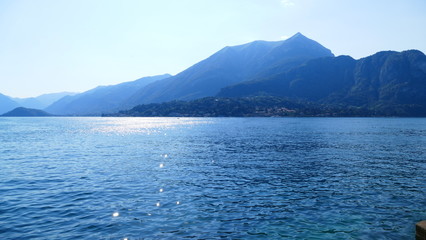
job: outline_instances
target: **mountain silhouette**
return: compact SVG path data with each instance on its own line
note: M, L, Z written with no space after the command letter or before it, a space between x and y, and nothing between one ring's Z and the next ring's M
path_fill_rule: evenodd
M283 70L287 70L308 60L320 57L334 56L331 51L318 43L298 33L287 40L275 42L261 41L256 41L242 45L230 47L226 47L204 60L183 71L175 76L153 83L139 90L126 102L126 106L131 107L143 103L163 102L173 100L190 100L215 95L224 87L252 79L264 72L272 71L276 68Z
M367 57L356 60L349 56L334 56L332 52L317 42L298 33L286 40L273 42L265 41L256 41L241 45L224 48L209 57L174 76L168 74L144 78L111 86L101 86L76 95L63 97L43 110L58 115L95 115L108 114L132 108L154 113L161 111L165 114L172 114L180 106L204 109L209 103L218 101L231 108L247 104L268 109L268 114L293 114L301 116L312 115L325 115L320 111L327 111L326 116L338 112L340 116L360 115L371 116L426 116L426 56L418 50L410 50L401 52L383 51ZM40 98L28 99L14 99L0 94L0 111L6 112L24 103L36 105ZM297 104L300 113L280 112L278 103ZM172 101L179 101L170 104L133 108L142 104L157 104ZM209 109L211 115L222 111ZM260 112L253 114L246 111L246 115L255 116ZM186 104L180 101L192 101L201 100ZM193 113L181 113L188 116ZM235 101L230 98L241 98ZM308 109L309 114L303 112Z
M37 97L23 98L14 98L12 99L16 102L20 104L19 105L26 108L39 109L43 109L47 107L58 100L66 96L71 96L76 94L77 93L65 92L59 92L61 93L56 93L44 94Z
M21 107L18 107L0 116L7 117L41 117L52 116L52 114L50 114L44 111L37 109L33 109Z
M371 56L357 60L347 56L320 58L309 61L302 65L278 74L265 76L259 79L234 85L222 89L218 96L223 97L238 97L266 95L271 96L289 97L295 99L301 99L325 104L355 106L378 111L386 115L407 115L426 114L426 56L418 50L411 50L402 52L386 51L377 53Z
M2 114L11 110L15 108L20 106L19 103L16 102L9 97L0 93L0 114Z
M168 74L141 78L137 80L109 86L101 86L79 94L64 97L54 103L45 109L48 112L59 115L99 115L103 113L108 113L118 111L124 100L126 100L138 90L148 84L172 76Z

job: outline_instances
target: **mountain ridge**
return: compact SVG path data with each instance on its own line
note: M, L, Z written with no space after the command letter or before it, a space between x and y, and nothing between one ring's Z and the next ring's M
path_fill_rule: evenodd
M136 91L150 83L166 78L171 77L170 73L161 75L140 78L136 80L113 85L103 86L99 86L79 94L62 98L43 110L59 115L98 115L119 110L122 103L125 100Z
M341 107L348 107L352 109L348 112L358 112L358 108L365 115L375 116L374 112L389 116L393 115L398 116L416 115L416 110L421 114L426 111L426 56L419 50L393 51L381 51L363 58L355 59L350 56L336 56L327 48L298 32L295 35L286 40L275 42L259 40L236 46L227 46L201 61L174 76L168 74L144 78L109 86L101 86L73 96L65 96L44 109L58 115L101 115L132 108L139 105L175 101L192 101L209 97L228 98L261 97L277 97L308 104L318 104L318 109L327 109L322 106L329 106L342 113ZM9 107L19 105L9 97L0 94L0 111L2 104ZM236 101L235 104L240 105L260 98ZM199 102L185 106L198 106Z
M22 107L36 109L44 109L58 100L66 96L71 96L76 94L78 93L68 92L59 92L57 93L42 94L42 95L36 97L24 98L13 98L13 100L22 106Z
M348 56L340 56L332 58L320 58L311 60L303 65L283 73L255 81L246 82L223 88L217 96L222 97L241 97L261 95L267 95L300 99L326 104L354 106L379 110L398 111L409 106L422 112L426 105L426 56L418 50L407 50L402 52L390 51L382 51L367 57L356 60Z
M223 48L209 57L195 64L189 68L170 78L149 85L134 94L127 102L126 106L133 106L142 103L161 102L173 100L189 100L203 97L216 95L222 87L252 79L259 73L279 64L283 67L283 62L287 63L286 69L302 63L307 60L322 56L334 56L331 51L318 43L300 34L286 40L273 42L263 41L256 41L236 46L228 47Z
M11 110L15 108L21 106L16 102L12 99L12 98L0 93L0 114L2 114Z

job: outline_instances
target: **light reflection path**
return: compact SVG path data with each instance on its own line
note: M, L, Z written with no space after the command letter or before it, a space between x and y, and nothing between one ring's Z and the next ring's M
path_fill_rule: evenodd
M121 135L126 134L143 133L149 135L151 134L164 133L163 136L167 136L166 130L184 126L189 126L201 124L208 124L212 122L209 120L198 118L126 118L116 118L97 118L95 123L91 128L91 132L107 133ZM168 158L168 154L163 154L164 158Z
M208 124L212 122L204 119L188 118L99 118L97 122L90 127L90 132L115 135L140 134L150 135L155 134L162 136L167 137L167 130L173 129L177 127L193 126L199 124ZM162 186L167 186L166 173L165 171L154 171L156 174L156 183ZM162 202L172 201L176 205L181 205L181 201L166 198L168 197L162 194L159 200L154 204L158 208L163 207ZM165 163L170 157L168 153L161 154L160 162L158 166L159 170L164 169L166 165ZM120 216L120 212L116 211L111 215L115 218ZM159 194L165 192L163 187L158 190ZM152 216L152 213L148 212L146 216ZM146 209L149 210L149 206L145 206ZM122 239L128 239L127 237Z
M2 239L27 239L42 240L54 236L64 240L79 239L223 239L413 239L414 222L425 218L426 134L426 119L287 118L277 119L236 118L232 119L164 119L177 124L148 128L157 119L91 118L0 118L0 184L0 230ZM199 124L210 120L214 124ZM188 125L185 121L197 123Z

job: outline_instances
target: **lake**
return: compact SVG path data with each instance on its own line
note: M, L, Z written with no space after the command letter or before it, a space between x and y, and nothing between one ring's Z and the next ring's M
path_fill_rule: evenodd
M261 239L414 239L415 223L426 218L426 119L422 118L0 118L0 237L4 239Z

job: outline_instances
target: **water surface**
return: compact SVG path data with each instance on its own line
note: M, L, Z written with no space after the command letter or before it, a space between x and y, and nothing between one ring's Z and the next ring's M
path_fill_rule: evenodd
M393 118L0 118L0 237L4 239L224 239L414 239L414 223L426 218L426 119Z

